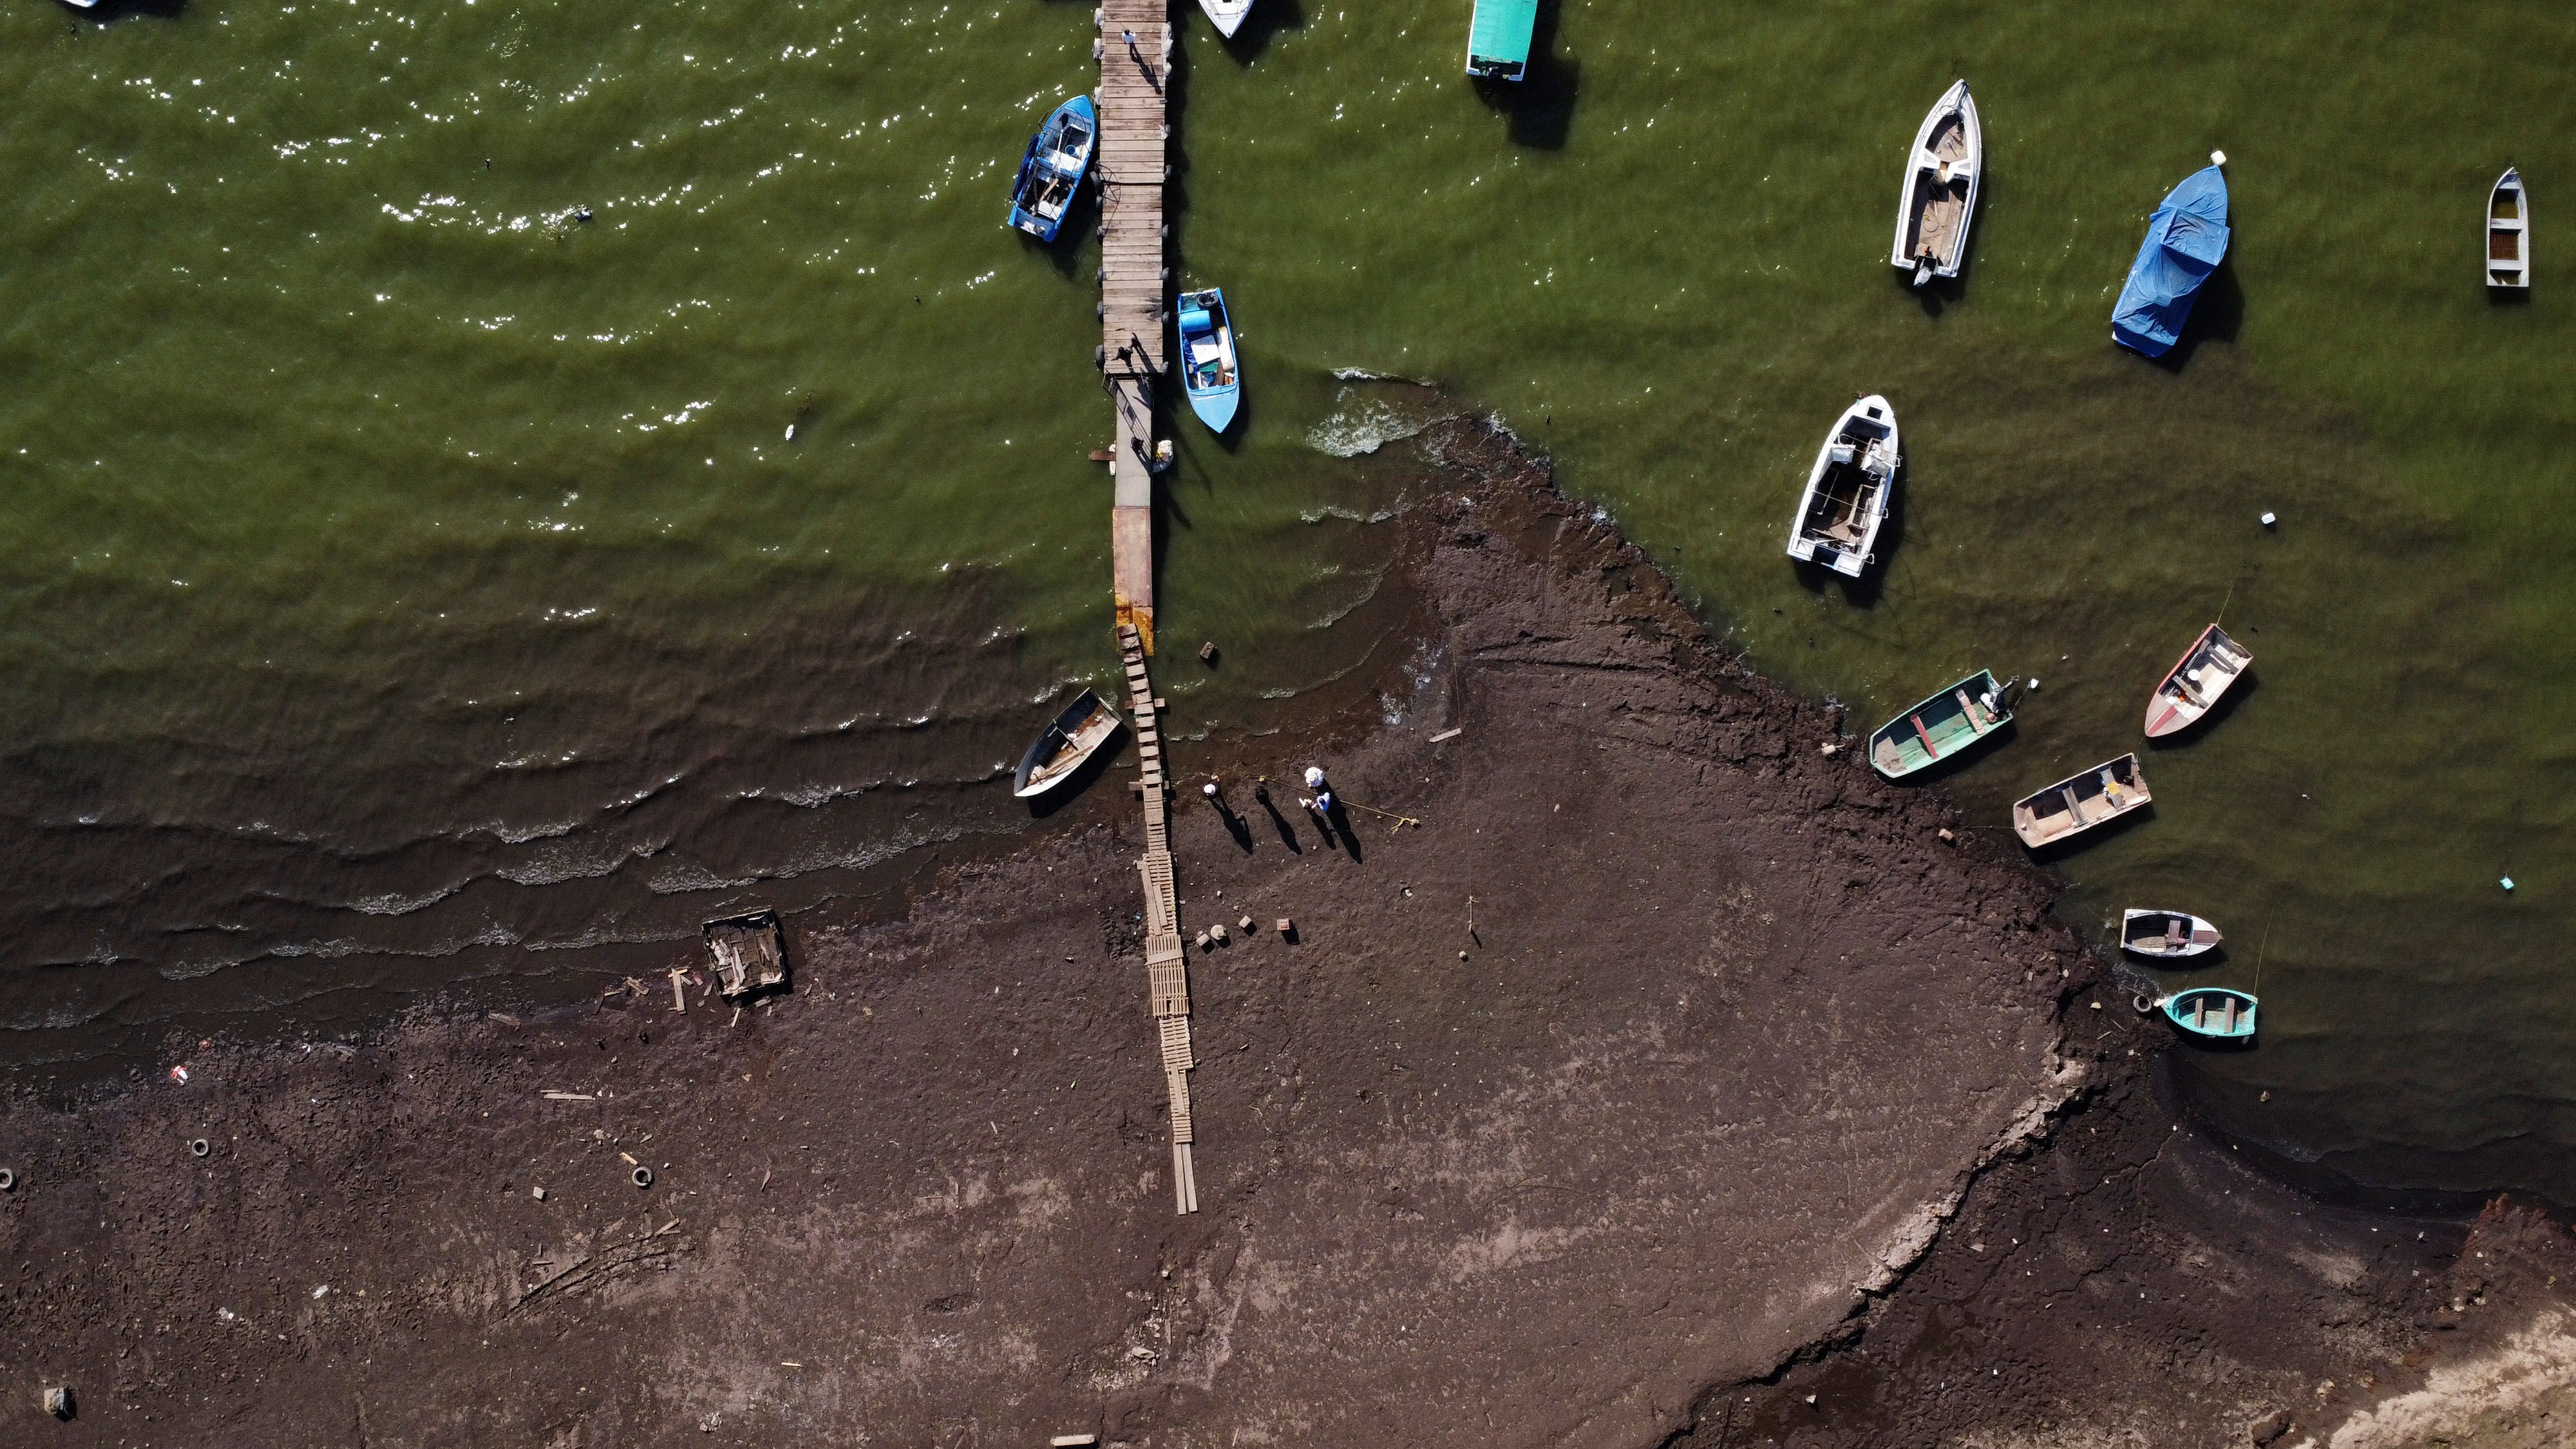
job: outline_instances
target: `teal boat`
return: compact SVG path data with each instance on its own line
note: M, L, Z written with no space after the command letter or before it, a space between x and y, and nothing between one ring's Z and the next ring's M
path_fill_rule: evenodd
M2168 1018L2184 1031L2209 1040L2250 1041L2256 1034L2258 1000L2253 994L2222 987L2195 987L2164 998L2160 1004Z
M1872 736L1870 756L1873 766L1889 780L1900 779L1964 752L2011 721L2014 715L2003 705L2003 691L1990 672L1982 670L1901 713Z
M1518 81L1524 77L1530 55L1539 0L1475 0L1466 67L1468 76L1486 79Z

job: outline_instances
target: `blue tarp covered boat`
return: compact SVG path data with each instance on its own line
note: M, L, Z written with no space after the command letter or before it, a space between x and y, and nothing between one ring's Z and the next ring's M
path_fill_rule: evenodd
M1231 425L1239 402L1240 381L1230 317L1220 288L1180 294L1176 301L1186 391L1194 411L1211 430L1221 434Z
M1481 78L1516 81L1524 77L1533 40L1538 0L1475 0L1466 68L1467 75Z
M2197 292L2223 258L2229 241L2227 189L2220 166L2212 165L2183 180L2154 212L2144 240L2118 300L2113 319L2115 341L2152 358L2173 348L2191 311Z
M1053 241L1080 186L1097 142L1096 114L1090 96L1078 95L1054 111L1029 144L1013 185L1009 224L1047 241Z

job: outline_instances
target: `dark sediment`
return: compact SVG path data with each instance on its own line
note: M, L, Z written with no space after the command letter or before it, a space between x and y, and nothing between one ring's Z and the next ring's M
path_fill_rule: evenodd
M1328 840L1282 787L1258 805L1250 775L1290 780L1318 742L1225 763L1232 820L1185 795L1175 821L1186 924L1242 938L1193 958L1200 1216L1172 1215L1165 1124L1139 953L1133 812L1082 808L1006 859L960 865L899 915L798 929L795 993L747 1012L658 989L527 1020L462 1011L415 1019L364 1046L204 1053L193 1076L65 1106L21 1097L0 1110L0 1270L0 1422L9 1442L77 1444L1024 1444L1094 1430L1108 1443L1656 1444L2223 1443L2278 1409L2287 1442L2462 1422L2470 1383L2536 1425L2576 1364L2559 1289L2569 1235L2534 1215L2498 1210L2477 1228L2319 1207L2254 1174L2162 1106L2147 1071L2166 1039L2102 997L2099 965L2048 912L2048 878L1958 830L1937 796L1879 783L1844 743L1839 716L1754 677L1709 642L1653 569L1493 432L1453 422L1425 440L1443 467L1408 516L1421 642L1324 752L1348 810ZM78 1415L46 1420L38 1386L68 1382Z

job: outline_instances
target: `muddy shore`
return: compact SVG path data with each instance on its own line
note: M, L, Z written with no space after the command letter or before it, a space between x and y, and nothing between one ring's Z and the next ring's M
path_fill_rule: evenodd
M1657 571L1499 434L1461 420L1422 437L1426 479L1402 521L1417 637L1373 665L1380 687L1320 733L1183 748L1174 832L1186 929L1224 923L1238 939L1192 957L1200 1214L1172 1213L1163 1099L1145 996L1126 761L1005 857L959 863L884 918L798 921L789 935L795 990L747 1011L658 989L549 1013L426 1012L363 1042L191 1051L191 1075L61 1103L23 1092L0 1105L0 1433L13 1445L1022 1445L1088 1432L1113 1445L2553 1444L2576 1418L2576 1237L2543 1215L2500 1203L2474 1223L2320 1205L2262 1176L2174 1111L2157 1083L2167 1035L2133 1015L2050 905L2050 878L1956 821L1938 795L1872 777L1838 713L1756 678L1706 636ZM1351 809L1333 832L1253 788L1320 757ZM1226 781L1223 812L1193 793L1211 771ZM67 1421L40 1405L53 1384L73 1390Z

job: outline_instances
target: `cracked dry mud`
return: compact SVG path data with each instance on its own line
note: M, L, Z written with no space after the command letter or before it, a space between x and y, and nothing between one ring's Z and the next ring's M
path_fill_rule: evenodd
M1375 668L1403 702L1194 763L1227 777L1232 820L1186 796L1174 819L1187 926L1295 918L1294 945L1263 929L1193 959L1200 1215L1173 1215L1162 1094L1137 939L1136 826L1114 776L1004 859L958 865L892 917L795 923L795 993L743 1015L648 994L522 1019L467 1011L407 1022L358 1049L279 1046L199 1056L192 1083L0 1109L16 1191L0 1197L0 1428L9 1443L249 1445L1033 1444L1080 1431L1120 1444L1584 1445L1994 1442L2240 1442L2249 1411L2357 1415L2449 1422L2425 1395L2511 1380L2546 1411L2557 1297L2500 1268L2469 1320L2540 1327L2511 1343L2422 1318L2462 1247L2455 1225L2370 1256L2372 1217L2317 1209L2181 1132L2145 1086L2142 1030L2060 1032L2097 983L2097 965L2048 913L2048 879L1983 845L1944 843L1939 797L1885 786L1845 749L1838 716L1752 676L1710 643L1645 559L1553 490L1505 436L1453 421L1421 441L1437 464L1404 522L1419 629ZM1281 790L1274 818L1249 787L1324 755L1344 799L1420 819L1404 829L1361 809L1328 841ZM2485 1232L2542 1264L2568 1235L2541 1219L2504 1213ZM2326 1360L2394 1364L2362 1388L2302 1397ZM2165 1265L2181 1255L2216 1301L2164 1304ZM68 1381L79 1396L69 1423L42 1416L36 1388ZM2445 1335L2495 1359L2418 1350Z

